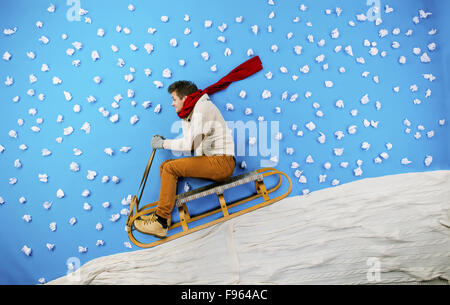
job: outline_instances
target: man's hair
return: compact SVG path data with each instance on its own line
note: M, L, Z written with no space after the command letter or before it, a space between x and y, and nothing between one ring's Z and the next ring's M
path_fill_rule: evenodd
M168 92L171 94L175 91L178 96L178 97L182 99L182 98L191 94L197 91L198 89L196 85L193 82L189 81L181 80L183 81L177 81L171 84L168 88Z

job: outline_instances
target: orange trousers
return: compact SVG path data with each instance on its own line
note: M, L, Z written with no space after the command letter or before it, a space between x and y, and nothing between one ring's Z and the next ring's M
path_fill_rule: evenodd
M188 177L208 179L216 181L222 181L232 177L236 163L235 158L229 155L217 155L215 156L201 156L187 157L167 160L161 163L160 170L161 184L160 191L156 213L159 216L168 219L175 205L178 177Z

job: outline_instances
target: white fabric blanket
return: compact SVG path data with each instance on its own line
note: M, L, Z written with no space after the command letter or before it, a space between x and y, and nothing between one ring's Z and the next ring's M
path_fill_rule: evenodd
M95 259L82 266L77 273L56 279L48 284L351 284L416 282L440 278L450 281L450 171L433 171L435 172L412 173L366 179L314 192L305 196L290 197L269 206L178 239L154 248L112 255Z

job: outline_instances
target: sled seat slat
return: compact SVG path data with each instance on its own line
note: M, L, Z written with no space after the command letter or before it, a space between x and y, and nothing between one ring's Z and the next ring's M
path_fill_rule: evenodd
M177 195L176 200L176 205L179 207L187 202L207 196L213 194L223 194L224 191L231 188L254 181L263 181L263 175L256 171L253 171L239 175L234 176L229 179L225 181L217 182L186 192Z

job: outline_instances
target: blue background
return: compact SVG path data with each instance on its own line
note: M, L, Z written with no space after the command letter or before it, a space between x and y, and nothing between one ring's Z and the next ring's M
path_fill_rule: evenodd
M331 187L331 180L338 179L341 184L365 178L409 172L449 169L448 91L449 43L449 28L446 14L450 13L450 1L381 1L382 24L356 21L356 14L365 14L370 7L363 0L345 1L276 1L274 6L263 0L128 1L82 0L81 7L89 12L78 21L68 22L66 1L54 1L57 10L52 14L47 11L50 1L20 1L2 2L0 30L18 28L13 35L0 34L0 55L8 51L12 56L10 61L0 59L0 143L6 150L0 154L0 196L5 201L0 207L1 248L0 253L0 284L36 284L41 277L48 281L67 274L67 258L77 257L82 264L97 257L139 249L126 247L125 214L116 222L110 221L111 216L127 208L121 201L130 194L135 195L151 150L150 141L153 134L174 138L169 129L178 118L173 110L167 88L175 80L186 79L194 81L200 89L211 85L248 58L247 51L250 47L262 60L264 70L212 96L227 121L256 121L260 115L267 121L278 121L281 134L277 168L289 174L293 182L292 196ZM157 151L143 199L145 203L157 200L159 192L159 163L173 156L170 151ZM238 157L238 165L244 160L248 169L236 168L235 174L259 168L263 155ZM411 50L417 46L431 58L431 63L422 63ZM182 179L178 191L182 192L186 181L195 188L210 182L194 179ZM296 161L308 183L299 183L290 165ZM230 191L227 200L251 194L249 187ZM98 111L102 107L119 116L119 122L113 124ZM363 43L364 39L377 43L378 55L372 57ZM419 8L434 14L416 24L411 19L419 14ZM70 57L65 53L76 40L84 46ZM103 175L120 177L120 183L101 183ZM192 205L194 211L218 201L211 198L203 200L204 205ZM364 118L379 122L378 128L364 127ZM377 165L373 159L386 151L390 157ZM117 93L123 96L118 110L111 106ZM357 160L363 160L361 177L354 174ZM172 71L172 79L163 79L162 72L166 67ZM149 55L144 48L145 43L152 43L156 49ZM68 167L72 161L80 164L80 171L74 172ZM90 135L80 129L85 121L91 124ZM91 181L86 178L89 169L96 171L98 176ZM21 250L25 244L32 249L32 256L26 256ZM340 33L339 39L331 39L330 32L337 27ZM295 124L305 133L301 138L290 127ZM130 35L115 30L117 25L131 29ZM431 82L423 78L423 73L432 73L437 79ZM325 115L321 118L315 115L314 101ZM49 176L48 183L39 182L38 175L45 173ZM100 59L94 62L90 57L93 50L99 51ZM304 47L301 56L293 52L295 44ZM263 90L269 90L273 96L267 100L261 97ZM368 152L360 148L364 140L372 144ZM342 156L334 156L333 148L345 148ZM434 158L429 168L423 163L428 154ZM74 128L73 134L66 136L62 133L69 125ZM38 40L43 34L51 40L46 46ZM129 118L137 114L140 122L131 126ZM411 122L411 133L405 133L405 118ZM57 87L51 83L54 75L63 80ZM357 134L348 134L347 127L357 125ZM318 143L319 131L327 136L324 144ZM383 38L378 37L379 29L387 29L389 34ZM354 57L347 55L343 49L352 45ZM333 133L342 130L345 137L338 141ZM438 45L433 53L426 48L432 41ZM304 75L298 69L309 64L310 72ZM312 121L317 127L310 132L304 125ZM4 84L7 76L15 78L11 87ZM365 105L359 102L366 93L371 101ZM71 92L73 99L66 102L63 91ZM140 105L145 101L152 101L152 107L145 109ZM163 81L164 87L159 89L152 83L156 80ZM344 109L336 108L335 101L344 100ZM394 12L385 14L385 3L394 8ZM134 74L133 82L125 82L124 75ZM323 64L315 63L315 57L325 55ZM21 218L27 213L33 217L29 224ZM44 158L41 152L45 147L53 153ZM8 135L10 129L18 132L17 140ZM108 146L115 151L113 157L104 153ZM126 97L128 88L136 91L133 98ZM66 194L63 199L56 198L58 188ZM56 222L57 230L53 233L49 228L50 222ZM36 54L34 61L25 56L30 50ZM73 148L80 148L84 154L75 157ZM75 103L83 107L79 113L72 111ZM82 208L86 201L93 207L90 212ZM48 211L42 206L47 200L53 203ZM397 58L406 56L406 65L400 65ZM318 183L320 174L328 175L324 183ZM334 11L337 6L344 10L338 18ZM256 36L250 29L257 24L260 30ZM132 147L128 153L119 152L122 146ZM96 35L99 28L106 30L103 38ZM177 38L178 46L173 48L168 41ZM400 42L400 49L391 48L392 41ZM234 105L234 111L226 111L226 102ZM27 113L30 108L38 109L35 117ZM87 188L92 194L86 198L80 195ZM205 19L213 22L211 28L204 28ZM15 159L20 159L22 168L14 168ZM78 246L87 247L87 253L78 253ZM366 64L356 63L356 57L364 57ZM314 158L314 164L306 164L308 154ZM227 28L222 34L217 27L227 23ZM125 67L117 66L118 57L125 61ZM74 59L82 60L79 68L72 65ZM46 63L51 71L41 72L41 66ZM102 78L101 84L94 83L93 78L98 75ZM298 9L302 2L308 7L304 13ZM158 29L152 36L146 31L149 27ZM424 98L427 88L433 90L430 98ZM247 106L254 112L249 116L243 114ZM226 48L231 48L232 56L223 56ZM410 87L413 83L418 86L418 92L411 92ZM16 185L9 185L9 178L18 178ZM321 38L327 43L322 48L316 44ZM86 102L91 94L97 99L95 103ZM210 54L208 62L200 54L205 51ZM328 89L324 84L328 79L335 85ZM245 99L238 97L241 90L248 92ZM333 166L328 171L322 166L328 161ZM39 134L30 130L32 126L41 127ZM433 27L439 31L433 36L427 34ZM39 79L30 85L30 73ZM308 34L314 35L314 44L307 41ZM280 73L281 65L289 69L287 74ZM27 96L28 89L35 89L35 96ZM358 109L358 116L350 116L351 109ZM59 114L65 116L62 124L56 121ZM432 139L425 136L429 130L435 131ZM69 225L70 217L76 217L77 224ZM161 113L153 112L157 104L161 104ZM104 230L98 231L94 228L100 221ZM101 206L106 200L112 204L108 209ZM166 24L160 20L162 15L170 17ZM391 31L398 27L401 32L396 37ZM274 43L280 48L276 53L270 49ZM295 102L288 101L293 94L299 94ZM381 110L375 109L375 101L381 101ZM413 163L401 165L404 156ZM270 70L274 77L269 80L264 76ZM29 147L24 152L18 148L22 143ZM126 9L129 3L134 3L135 11ZM226 36L225 44L217 40L218 36ZM144 72L147 67L153 72L148 78ZM36 28L36 21L43 21L43 28ZM342 45L342 52L334 52L336 45ZM140 48L132 52L129 44L134 44ZM285 153L288 147L295 149L292 155ZM111 44L120 48L116 54L111 49ZM186 26L192 31L188 36L183 33ZM376 75L380 76L378 85L371 78ZM423 136L419 139L413 138L417 130ZM56 244L50 252L45 243ZM45 101L38 100L39 93L45 94ZM366 79L360 75L365 71L371 72ZM389 141L394 146L390 151L385 146ZM96 246L97 240L104 240L104 246ZM17 124L19 117L25 121L22 127ZM399 94L392 91L395 86L401 87ZM180 59L187 61L185 67L178 64ZM304 96L307 90L313 94L309 99ZM12 102L15 95L20 97L19 103ZM348 162L347 169L340 166L342 161ZM25 204L18 201L22 196L28 200ZM341 66L347 70L342 75L338 70ZM410 29L414 31L410 37L404 34ZM55 141L57 137L63 137L61 145ZM183 21L185 14L190 15L190 21ZM275 107L281 107L281 114L275 113ZM217 73L209 70L216 63ZM242 24L234 20L243 15ZM356 23L355 27L348 26L351 19ZM280 98L286 90L288 100ZM36 124L37 117L44 120L42 124ZM61 37L63 32L69 36L65 41ZM418 125L425 126L424 132L417 129ZM290 32L294 34L290 40L285 36ZM383 50L388 54L383 58L379 55ZM412 104L417 97L422 104ZM85 17L91 18L91 24L85 22ZM144 240L151 241L150 237L139 236ZM446 119L443 127L437 122ZM298 15L300 22L292 22ZM321 69L328 62L328 70Z

